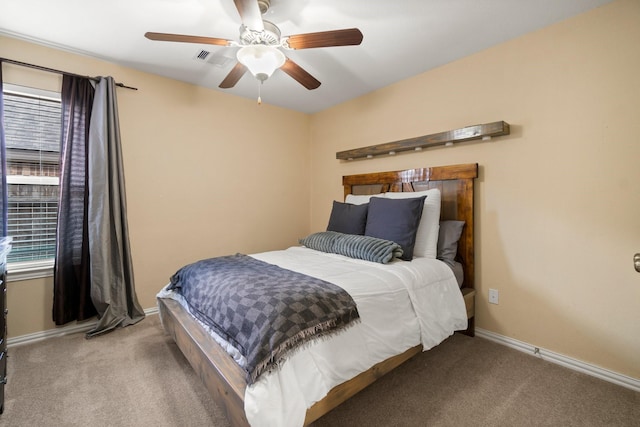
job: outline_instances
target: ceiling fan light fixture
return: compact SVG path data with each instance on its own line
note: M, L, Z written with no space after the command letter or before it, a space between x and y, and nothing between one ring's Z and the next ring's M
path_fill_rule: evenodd
M265 45L257 44L242 47L237 53L237 58L240 63L247 67L254 77L261 81L268 79L272 75L275 70L279 68L284 64L286 59L284 54L277 47Z

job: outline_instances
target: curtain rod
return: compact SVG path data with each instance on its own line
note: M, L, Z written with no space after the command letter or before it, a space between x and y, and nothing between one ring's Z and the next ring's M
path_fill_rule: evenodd
M96 81L100 80L96 77L84 76L77 74L58 70L33 64L18 61L6 58L0 58L0 63L5 62L21 66L54 73L72 76L79 77L84 77ZM124 88L134 90L138 90L138 88L133 87L125 85L121 83L116 82L115 85Z

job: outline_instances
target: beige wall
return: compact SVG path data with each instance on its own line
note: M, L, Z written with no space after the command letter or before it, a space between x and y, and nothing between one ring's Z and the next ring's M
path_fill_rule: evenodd
M155 295L177 269L185 263L208 257L240 252L249 253L289 247L309 230L309 115L266 105L257 106L253 101L143 73L87 57L66 53L0 36L0 56L85 75L112 75L119 81L140 89L136 91L118 89L118 97L127 193L129 226L137 293L142 307L155 307ZM13 337L54 328L51 319L52 279L8 282L9 336ZM61 78L57 75L4 64L4 82L53 89L59 88Z
M0 39L0 56L91 75L114 75L119 81L141 88L138 92L119 90L119 95L132 248L138 293L143 307L153 307L155 292L181 264L207 256L274 249L294 244L299 236L325 228L332 200L342 198L341 176L347 174L469 162L480 163L476 208L478 327L517 339L632 377L640 378L640 275L632 267L633 254L640 251L640 199L634 185L639 182L640 86L636 77L640 66L640 3L636 0L623 0L439 68L310 117L222 94L82 57L7 39ZM339 162L334 152L503 119L512 125L512 135L483 143L473 143L363 161ZM9 283L10 335L16 336L49 328L51 283L48 279ZM500 305L487 304L488 288L500 290Z
M312 232L326 227L331 201L342 197L341 176L347 174L449 164L477 162L480 166L476 204L477 302L476 326L640 379L640 275L633 270L632 255L640 250L640 119L640 44L640 1L622 0L439 68L312 116ZM496 138L491 142L461 144L451 147L350 162L336 161L335 152L499 120L511 123L511 136ZM488 288L500 291L500 305L488 305Z

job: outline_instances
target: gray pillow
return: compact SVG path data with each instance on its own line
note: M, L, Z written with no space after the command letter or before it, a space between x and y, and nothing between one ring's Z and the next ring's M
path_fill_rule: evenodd
M413 259L413 254L417 230L422 213L426 196L403 199L394 199L374 197L370 199L365 231L365 235L378 238L392 241L400 245L403 251L401 259L409 261Z
M465 224L465 221L446 220L448 221L441 221L439 231L437 249L437 259L447 262L451 262L455 260L457 254L458 242Z
M400 245L394 242L367 236L348 234L330 231L321 232L315 233L300 240L300 243L309 248L323 252L339 254L353 258L358 259L381 263L387 263L401 256L402 252Z
M364 235L367 217L368 208L369 204L364 204L358 205L334 201L327 229L327 231L331 231L348 234Z

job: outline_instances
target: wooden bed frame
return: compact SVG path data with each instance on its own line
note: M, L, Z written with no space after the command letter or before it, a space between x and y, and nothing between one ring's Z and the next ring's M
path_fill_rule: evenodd
M464 293L469 321L468 329L464 333L474 336L474 309L473 305L474 285L474 180L478 175L478 164L459 165L423 168L399 171L343 176L344 194L372 194L391 191L419 191L439 187L442 197L441 220L462 220L466 223L458 248L458 257L464 268ZM212 339L192 316L175 301L159 298L158 303L163 325L204 383L215 401L223 410L233 426L249 426L244 411L244 399L246 384L244 372L223 349ZM305 426L311 423L366 387L385 374L421 352L423 346L419 345L381 362L357 376L335 387L320 401L307 410Z

